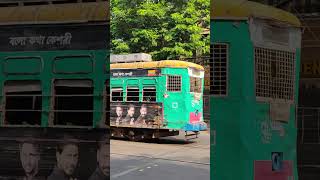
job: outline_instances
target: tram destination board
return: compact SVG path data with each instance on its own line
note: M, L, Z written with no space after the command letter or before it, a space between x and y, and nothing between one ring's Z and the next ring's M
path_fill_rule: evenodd
M4 52L7 51L35 51L42 50L46 51L61 50L91 50L104 49L108 48L109 44L109 28L109 24L105 23L94 23L92 24L55 24L33 25L12 25L0 26L0 51ZM105 37L102 41L101 37Z
M113 78L128 77L136 77L153 76L160 76L161 71L159 70L161 69L114 69L116 70L111 70L111 75Z

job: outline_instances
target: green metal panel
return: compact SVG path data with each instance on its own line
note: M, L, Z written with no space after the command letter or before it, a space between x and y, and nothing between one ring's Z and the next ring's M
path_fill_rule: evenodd
M134 86L139 86L139 80L137 79L128 79L127 82L127 86L134 87L132 86L136 87Z
M180 75L182 78L182 87L181 92L170 92L165 89L165 93L169 95L169 97L163 100L164 103L165 119L169 119L171 121L167 123L173 128L180 129L184 127L190 120L190 113L196 111L197 109L199 113L203 113L203 99L201 98L199 102L195 102L194 99L194 94L190 92L190 78L188 74L188 69L169 68L165 68L162 70L162 74L173 75ZM202 82L202 86L204 82L204 80L203 79ZM202 91L203 93L203 88Z
M53 71L58 74L62 74L79 73L83 73L85 74L93 72L93 57L87 56L76 56L74 57L58 57L54 60L53 65Z
M118 78L120 79L111 79L110 86L110 88L119 87L123 88L124 84L124 81L126 80L122 79Z
M7 59L15 58L14 60L8 64L2 63L0 65L2 75L0 79L0 87L2 92L5 81L10 80L41 80L42 90L42 115L41 126L48 126L48 119L50 108L50 98L52 94L51 90L52 88L52 83L54 79L90 79L93 81L94 91L94 104L93 127L95 127L100 121L102 117L103 103L103 94L105 87L105 81L109 78L105 67L109 68L108 59L109 51L105 50L70 50L66 51L41 51L19 52L2 52L0 55L0 59L3 63ZM17 72L31 72L36 70L40 65L34 61L27 59L27 61L16 63L25 57L39 57L42 61L42 71L37 74L17 74ZM88 71L88 67L89 59L79 59L75 60L70 58L79 55L89 56L92 57L92 62L94 71ZM60 62L54 65L54 62L57 57L70 57L64 62ZM68 72L58 74L54 72L54 68ZM15 72L15 74L9 74L5 71Z
M142 82L143 85L156 85L156 79L152 78L153 79L144 79Z
M12 58L8 58L3 61L3 72L7 74L38 74L42 72L43 70L43 60L39 57L10 57ZM29 68L24 68L27 67Z
M297 179L296 152L295 104L292 105L290 111L290 119L288 124L284 123L281 124L285 132L285 136L280 136L278 131L272 129L272 121L269 115L270 109L270 103L257 102L255 94L255 79L253 50L253 46L250 40L249 28L246 21L240 21L236 22L232 21L216 20L218 21L211 21L211 43L225 43L229 44L228 82L228 95L225 97L211 97L210 111L211 115L211 152L211 179L216 180L232 180L236 179L241 180L254 180L254 162L262 160L271 161L271 152L283 152L283 160L293 161L293 171L294 179ZM297 61L296 67L299 67L300 50L297 50ZM296 76L296 90L298 89L299 73ZM297 90L295 93L295 103L297 103ZM296 73L300 69L296 68ZM268 142L263 141L267 138ZM262 128L269 127L266 129Z
M181 85L181 91L179 92L171 92L166 90L168 89L164 89L164 93L168 95L168 98L165 98L163 102L164 108L164 116L165 120L168 120L168 125L170 128L179 129L183 128L183 127L189 120L188 113L185 113L187 109L188 104L192 105L191 104L190 101L190 97L186 96L186 94L189 94L188 89L189 83L188 73L187 69L169 68L165 68L163 69L162 70L162 74L167 75L177 75L181 76L182 80Z

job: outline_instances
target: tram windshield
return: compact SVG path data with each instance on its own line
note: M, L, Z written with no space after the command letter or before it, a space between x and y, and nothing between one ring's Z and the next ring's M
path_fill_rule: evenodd
M190 78L190 92L193 93L202 93L203 86L204 72L205 71L198 70L193 68L189 68L188 71Z
M203 78L194 77L190 77L190 92L198 93L202 93L202 82Z

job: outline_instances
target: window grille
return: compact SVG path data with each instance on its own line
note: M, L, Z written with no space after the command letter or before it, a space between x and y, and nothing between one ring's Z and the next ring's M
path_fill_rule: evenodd
M211 45L211 52L210 57L211 55L210 70L210 94L217 96L225 96L227 95L228 81L228 45L226 44L220 43L216 43L218 44Z
M112 95L111 93L111 101L114 102L119 101L123 101L123 90L120 88L113 88L111 91Z
M127 101L136 102L140 101L139 100L139 88L137 87L128 87L127 90Z
M143 90L143 101L146 102L156 102L156 88L154 87L144 87Z
M93 122L93 100L94 102L93 93L93 84L91 80L68 80L63 79L63 80L54 80L53 102L53 109L54 115L53 124L59 126L92 126ZM51 124L53 122L48 122Z
M254 51L255 65L255 69L256 93L256 97L264 99L261 101L266 101L272 99L276 99L293 101L294 97L295 72L295 53L291 52L256 47Z
M181 90L181 76L169 75L167 81L167 91L176 92L182 91Z
M7 81L4 85L4 97L3 101L5 109L4 114L4 124L7 125L37 125L37 126L41 125L42 98L42 94L41 85L40 81Z
M109 125L110 121L108 120L110 117L110 102L111 98L110 89L110 79L107 79L106 82L105 87L104 102L103 100L104 106L104 112L105 110L104 117L103 116L102 120L105 125Z

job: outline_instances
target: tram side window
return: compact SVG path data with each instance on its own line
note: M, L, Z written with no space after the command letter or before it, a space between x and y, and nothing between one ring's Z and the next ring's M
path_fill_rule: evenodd
M194 77L190 77L190 92L191 92L201 93L202 91L201 92L202 88L202 79L200 78Z
M41 118L42 100L42 96L41 85L40 81L6 81L4 88L4 104L5 108L4 117L4 124L11 125L41 125Z
M176 92L182 91L181 90L181 76L173 75L169 75L167 79L167 91Z
M143 101L146 102L156 102L156 87L144 87L143 90Z
M128 87L127 90L127 101L136 102L140 101L139 100L139 88L137 87Z
M103 124L99 124L102 126L106 126L105 125L109 126L110 124L108 123L110 123L109 119L110 115L110 103L111 99L110 88L110 81L111 80L107 79L105 84L104 99L103 101L104 105L104 111L105 111L102 121Z
M123 90L120 88L112 88L111 93L112 93L111 96L111 100L112 102L119 101L123 101Z
M56 80L54 83L54 124L57 125L80 126L92 126L93 122L93 85L91 80Z

